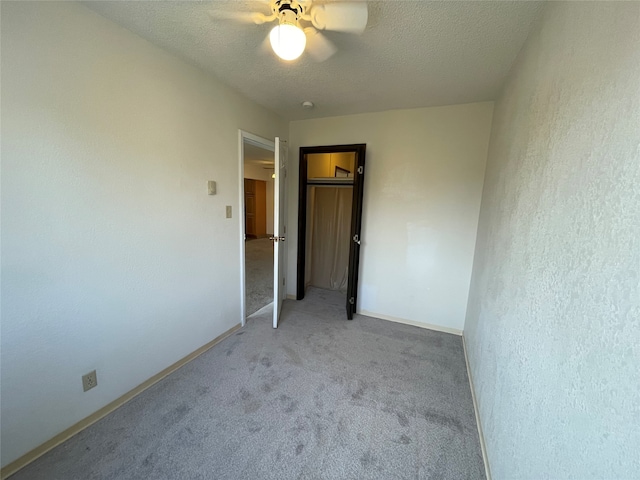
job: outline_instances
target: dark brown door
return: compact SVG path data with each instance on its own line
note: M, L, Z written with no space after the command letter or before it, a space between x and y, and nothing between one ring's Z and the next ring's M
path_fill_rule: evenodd
M363 199L365 164L365 157L366 145L361 145L356 154L356 168L354 174L353 201L352 205L351 228L351 244L349 258L348 280L346 309L347 313L347 317L350 321L356 311L357 300L359 263L360 257Z
M257 238L256 229L256 210L255 187L255 180L245 178L244 181L245 214L245 233L247 238Z

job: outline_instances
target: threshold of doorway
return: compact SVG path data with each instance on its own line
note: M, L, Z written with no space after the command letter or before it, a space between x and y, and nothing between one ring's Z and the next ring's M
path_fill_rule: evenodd
M269 315L272 315L273 309L273 302L271 302L258 310L247 317L248 319L251 318L265 315L265 314L269 313Z

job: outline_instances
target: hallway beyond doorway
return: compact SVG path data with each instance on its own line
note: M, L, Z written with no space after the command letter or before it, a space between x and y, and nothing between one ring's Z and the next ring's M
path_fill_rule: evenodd
M262 238L245 241L246 294L246 316L248 317L273 301L273 281L274 276L273 269L273 242L267 238Z

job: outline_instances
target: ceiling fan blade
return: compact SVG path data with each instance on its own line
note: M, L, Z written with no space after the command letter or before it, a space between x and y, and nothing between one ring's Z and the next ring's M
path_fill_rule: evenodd
M251 24L262 24L269 21L267 16L261 13L255 12L242 12L223 10L209 10L208 15L214 20L230 20L242 23Z
M331 3L314 6L310 12L312 24L320 30L328 30L360 34L364 32L368 19L368 10L366 2L360 2L356 3Z
M321 33L311 26L304 29L306 37L306 49L310 56L317 62L323 62L333 55L337 50L334 44L330 41Z

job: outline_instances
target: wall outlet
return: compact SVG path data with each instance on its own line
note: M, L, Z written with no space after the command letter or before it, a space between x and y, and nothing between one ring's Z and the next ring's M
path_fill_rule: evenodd
M83 391L87 391L97 386L97 374L95 369L94 371L82 376Z
M226 206L226 218L232 218L232 207L230 206Z
M207 182L208 190L208 195L215 195L216 193L216 182L214 181L209 181Z

